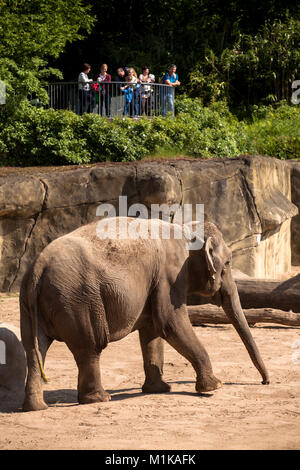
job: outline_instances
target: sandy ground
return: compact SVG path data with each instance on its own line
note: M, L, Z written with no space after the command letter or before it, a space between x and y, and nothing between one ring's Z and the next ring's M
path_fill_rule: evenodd
M45 399L50 408L37 412L22 413L20 407L21 403L13 396L10 401L0 401L0 449L156 449L300 449L300 351L293 348L294 341L300 340L300 328L290 328L271 324L260 324L251 329L271 376L271 385L260 385L260 377L232 325L195 327L196 334L205 346L210 356L216 376L223 381L223 387L215 392L199 395L195 393L195 375L191 365L166 343L164 377L173 386L169 394L145 395L140 391L143 380L143 368L137 332L118 342L110 344L102 354L101 367L104 387L111 393L111 402L86 405L77 405L77 370L73 357L64 343L54 342L47 353L45 368L49 383L45 385ZM0 294L0 321L6 321L18 326L19 320L18 297Z

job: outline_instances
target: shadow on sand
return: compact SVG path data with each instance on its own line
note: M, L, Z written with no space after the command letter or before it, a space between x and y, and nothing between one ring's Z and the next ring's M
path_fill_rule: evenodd
M78 405L77 390L75 389L59 389L51 391L44 391L44 399L49 407L69 407ZM17 395L0 395L0 413L17 413L22 411L22 405L25 394ZM132 398L143 397L147 395L142 392L141 388L136 388L115 389L106 391L111 395L111 401L118 401L127 400ZM213 396L215 392L198 394L197 392L181 391L171 391L166 393L171 396L173 395L180 396L189 396L201 398L209 398ZM250 383L224 382L223 386L241 385L248 386L256 386L260 383ZM170 381L169 384L195 384L195 381Z

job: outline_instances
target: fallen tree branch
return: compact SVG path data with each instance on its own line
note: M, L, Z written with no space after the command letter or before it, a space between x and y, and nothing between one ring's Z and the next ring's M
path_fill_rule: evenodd
M251 278L249 279L235 279L241 303L243 309L265 309L277 311L283 311L287 312L291 311L300 313L300 273L292 278L282 281L277 281ZM209 303L217 305L221 305L221 299L218 292L214 297L203 297L198 294L193 294L188 297L188 305L201 305Z
M236 282L242 306L247 309L251 308L269 308L282 310L287 312L291 310L300 313L300 275L298 275L282 282L271 281L255 279L247 280L236 280Z
M300 326L300 314L291 312L287 312L270 308L259 308L255 309L244 309L245 316L249 324L262 323L276 323L288 326ZM192 324L196 326L205 323L222 324L231 323L225 314L222 308L211 304L205 304L207 305L188 306L188 312Z

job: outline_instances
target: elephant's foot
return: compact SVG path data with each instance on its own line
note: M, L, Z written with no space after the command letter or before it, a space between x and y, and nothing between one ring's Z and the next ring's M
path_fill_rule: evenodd
M222 382L214 376L212 375L213 376L202 377L201 379L197 377L196 386L196 391L199 393L203 393L215 390L221 387L222 387Z
M79 394L78 399L79 404L89 404L99 402L106 402L110 400L111 398L109 394L104 389L103 391L99 391L90 393L85 393Z
M35 411L47 409L48 407L41 396L36 394L31 394L29 395L27 394L24 401L23 406L23 411Z
M152 381L148 381L146 380L142 387L143 394L144 393L163 393L170 392L171 388L171 386L164 381L162 380L158 380L154 382Z

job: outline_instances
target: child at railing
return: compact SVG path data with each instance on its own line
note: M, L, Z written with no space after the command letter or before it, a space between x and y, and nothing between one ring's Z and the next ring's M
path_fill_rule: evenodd
M119 88L125 95L125 105L123 115L127 116L129 111L130 117L139 117L139 105L140 93L139 95L140 82L134 69L129 67L128 74L125 78L125 82L129 84Z

